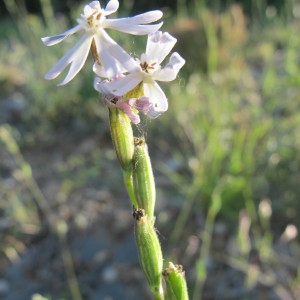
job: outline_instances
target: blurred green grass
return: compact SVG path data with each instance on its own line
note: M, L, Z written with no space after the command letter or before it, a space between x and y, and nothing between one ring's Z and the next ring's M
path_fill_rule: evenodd
M237 241L235 245L236 250L220 260L234 268L240 269L245 275L244 284L253 288L259 284L268 285L264 280L270 270L276 272L272 259L281 255L275 246L280 242L287 226L292 224L299 228L300 137L300 101L299 52L300 42L297 37L300 20L296 18L286 18L271 14L266 14L264 8L259 9L259 21L246 19L240 6L230 6L221 13L216 13L202 5L200 10L188 17L182 13L180 17L169 15L164 30L168 30L179 39L176 48L185 58L187 63L176 82L164 87L168 94L170 110L155 121L144 120L136 131L146 133L155 168L157 185L163 198L172 199L165 204L164 210L170 209L176 213L157 212L158 226L170 236L169 243L166 247L170 257L185 261L184 252L189 236L198 236L199 248L189 262L186 258L188 271L187 275L191 293L197 299L204 294L205 284L209 287L209 273L206 269L207 259L213 255L210 250L213 245L214 226L220 222L228 227L229 236ZM50 82L44 80L43 75L72 43L72 39L61 46L47 48L41 42L39 37L60 32L69 27L69 21L61 14L54 22L51 7L46 0L43 12L44 19L11 7L11 19L1 21L0 46L0 97L1 112L0 151L10 155L15 162L19 189L2 187L0 194L1 205L0 210L1 216L10 218L16 224L9 234L17 240L23 238L21 233L28 230L34 233L39 230L37 195L25 196L40 189L34 185L34 174L27 172L30 168L10 146L17 144L21 152L62 146L57 143L57 133L62 132L78 140L97 136L100 144L95 143L88 158L83 154L74 154L55 169L61 182L58 199L70 198L79 188L102 179L102 185L114 190L114 174L104 178L100 168L112 160L112 152L108 150L99 151L96 145L106 149L110 147L107 112L92 85L94 75L90 72L91 58L80 74L69 85L57 88L54 81ZM144 44L140 38L135 38L133 44L129 36L113 36L135 54L140 52ZM286 290L297 298L299 291L299 276L291 271ZM257 249L259 258L269 271L260 267L253 276L253 265L249 261L251 249ZM271 215L262 218L259 208L266 200L271 206ZM9 257L11 245L1 244L1 251ZM250 229L242 231L244 222L250 222ZM8 101L22 105L16 107L7 106ZM271 285L280 286L280 280L275 278ZM299 249L298 241L290 246ZM22 198L36 200L24 203ZM291 249L290 255L294 260L294 253ZM6 139L8 131L11 139ZM76 17L75 9L71 15Z

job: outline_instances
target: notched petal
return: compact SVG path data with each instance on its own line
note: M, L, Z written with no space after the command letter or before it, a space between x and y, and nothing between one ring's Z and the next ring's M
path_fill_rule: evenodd
M157 60L159 64L161 63L170 52L174 46L177 40L177 39L172 36L169 33L165 32L163 33L160 31L155 32L155 33L148 35L148 37L146 49L146 54L147 56Z
M49 80L56 78L69 64L72 64L69 71L67 77L59 85L67 84L66 83L73 79L80 70L85 62L89 51L92 38L85 35L75 44L76 45L72 48L64 55L58 61L45 75L45 78Z
M74 57L71 63L70 68L67 75L62 82L57 85L59 86L64 85L72 80L79 72L82 68L87 58L90 48L90 43L87 41L84 42L86 43L82 45L79 49L79 50Z
M171 81L175 79L179 71L185 63L185 60L176 52L171 55L171 56L168 64L162 69L153 74L153 78L156 80L161 81Z

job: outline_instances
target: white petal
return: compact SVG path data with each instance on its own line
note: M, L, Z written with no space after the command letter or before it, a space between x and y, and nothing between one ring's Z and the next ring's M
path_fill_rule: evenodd
M104 83L107 83L107 81L101 81L101 79L97 77L94 80L94 89L101 93L101 94L108 95L112 94L112 92L109 87Z
M93 70L96 75L100 77L106 78L108 77L106 72L103 66L104 65L99 65L98 62L95 62L93 66Z
M149 35L148 37L146 49L146 53L147 57L158 60L158 64L160 64L169 53L174 46L177 40L177 39L172 36L168 33L166 32L162 33L161 31L158 31L154 33Z
M158 10L153 10L155 11L150 11L142 14L136 15L138 16L131 17L132 21L137 23L140 24L148 24L156 21L162 18L163 14L162 11Z
M70 69L66 77L59 85L65 84L74 78L80 70L85 62L88 54L93 36L84 35L75 45L75 46L68 51L45 75L45 79L54 79L65 69L68 64L72 64L71 65Z
M126 18L128 23L133 24L148 24L156 21L160 19L163 15L163 13L162 12L158 10L153 10L155 11L151 11L141 14L137 15L133 17Z
M117 80L108 82L107 83L103 83L106 87L104 88L108 88L111 94L118 96L122 96L137 86L142 80L142 78L135 73L131 74L129 74Z
M157 10L153 11L151 11L146 13L140 14L133 17L122 18L114 19L110 19L106 20L111 22L108 23L113 23L117 21L127 22L126 23L126 24L133 25L144 24L148 24L154 22L158 20L162 17L163 13L161 11Z
M179 71L182 67L184 65L185 61L177 52L174 52L170 57L169 63L162 69L159 70L152 75L154 76L152 76L154 80L163 81L171 81L175 79Z
M150 98L150 100L153 104L153 106L146 115L152 118L156 118L159 116L168 109L168 102L166 97L164 93L158 84L154 81L150 83L144 83L144 94L145 96Z
M112 56L118 61L120 65L118 73L127 71L139 68L139 66L137 62L120 46L104 31L103 32L103 42L105 46L108 50L111 56Z
M82 43L87 37L85 34L70 50L66 52L50 70L45 74L45 78L50 80L56 78L64 69L74 58L74 56L78 50Z
M94 11L101 11L101 6L99 1L92 1L92 2L84 6L84 15L85 17L89 17Z
M76 26L62 33L52 36L46 37L42 37L41 39L43 43L47 46L51 46L59 43L71 35L75 33L81 29L81 26L79 25Z
M64 80L60 83L58 85L60 86L65 84L72 80L79 72L82 68L86 60L89 53L92 37L89 38L91 39L86 39L79 48L78 51L74 57L73 61L71 63L70 68L67 75Z
M121 47L103 30L95 37L96 46L100 60L106 72L108 77L112 77L117 75L118 73L133 69L137 65L134 59Z
M104 34L105 34L104 30L100 30L103 32L101 33L99 32L95 37L95 42L97 51L99 56L100 62L103 66L108 77L112 77L118 74L119 72L120 66L117 61L111 54L108 47L106 46L105 41Z
M163 22L158 24L146 25L143 24L148 24L154 22L158 20L162 17L163 13L157 9L156 11L152 11L132 17L116 19L108 19L104 20L103 25L104 28L109 28L132 34L137 34L139 35L152 33L158 30L162 26Z
M110 0L106 6L105 10L104 11L104 15L106 16L111 14L117 11L119 7L119 2L116 0Z
M162 26L163 22L156 24L146 25L132 24L125 19L105 19L103 23L103 27L112 29L131 34L138 35L142 35L149 34L155 32L160 29L161 25Z

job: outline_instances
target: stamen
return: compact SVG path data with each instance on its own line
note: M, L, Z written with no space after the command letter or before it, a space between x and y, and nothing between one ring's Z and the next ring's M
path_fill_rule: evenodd
M146 62L140 64L142 70L146 72L146 73L150 73L150 69L151 70L155 69L155 65L158 63L154 62L151 64L150 65Z

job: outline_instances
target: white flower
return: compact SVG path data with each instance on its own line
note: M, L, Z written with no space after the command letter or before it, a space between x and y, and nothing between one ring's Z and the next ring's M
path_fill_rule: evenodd
M176 52L171 55L168 64L163 68L161 67L161 63L169 53L174 46L177 40L168 33L164 32L158 31L148 35L148 39L145 53L141 55L140 59L127 61L127 66L128 74L125 76L109 82L105 81L95 80L94 86L96 90L103 92L104 90L108 93L118 96L124 95L142 82L144 91L144 96L150 99L153 105L151 109L147 113L148 116L155 118L168 109L168 102L164 93L156 81L171 81L175 79L179 71L186 61ZM101 77L102 73L97 75Z
M99 1L94 1L84 7L84 12L78 20L77 18L78 25L60 34L48 37L43 37L42 40L46 46L51 46L57 44L78 31L83 30L84 34L79 40L45 75L45 79L55 79L70 63L71 65L68 73L65 79L58 85L64 85L74 78L83 66L86 60L93 41L97 55L101 63L110 77L115 76L119 71L118 64L116 64L116 59L126 66L128 55L123 48L118 45L104 30L108 28L117 30L122 32L139 35L148 34L156 31L161 27L162 23L147 25L160 19L162 16L162 11L152 11L132 17L116 19L106 19L107 16L117 11L120 3L116 0L110 0L104 10L101 7Z

